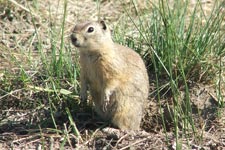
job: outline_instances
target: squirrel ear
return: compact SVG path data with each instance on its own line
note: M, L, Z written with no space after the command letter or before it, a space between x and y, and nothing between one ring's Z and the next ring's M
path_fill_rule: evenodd
M102 24L102 29L105 30L107 29L107 27L104 21L102 19L100 22L101 26Z

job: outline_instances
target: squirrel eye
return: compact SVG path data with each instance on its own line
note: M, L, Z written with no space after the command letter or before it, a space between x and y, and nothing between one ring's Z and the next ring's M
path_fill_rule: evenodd
M94 28L93 27L89 27L87 32L90 33L94 31Z

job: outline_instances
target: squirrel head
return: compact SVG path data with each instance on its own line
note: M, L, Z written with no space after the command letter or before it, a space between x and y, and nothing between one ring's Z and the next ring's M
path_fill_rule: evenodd
M71 40L74 46L80 49L89 49L89 50L93 49L93 50L105 44L105 43L112 42L110 30L109 29L105 22L102 19L101 21L97 21L80 23L76 24L71 35Z

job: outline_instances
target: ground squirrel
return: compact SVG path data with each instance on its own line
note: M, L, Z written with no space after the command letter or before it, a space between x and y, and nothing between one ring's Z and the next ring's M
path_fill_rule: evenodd
M78 48L80 53L80 59L81 73L80 77L81 85L81 90L80 94L82 102L87 100L87 90L89 88L94 104L95 110L103 119L111 122L115 126L123 130L137 130L139 129L145 106L148 95L149 84L147 71L143 61L137 52L131 49L115 43L113 42L109 28L104 21L94 21L90 22L78 23L73 30L71 36L71 40L74 46Z

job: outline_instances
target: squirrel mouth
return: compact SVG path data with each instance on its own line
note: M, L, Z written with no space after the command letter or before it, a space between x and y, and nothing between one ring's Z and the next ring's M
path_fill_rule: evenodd
M80 46L79 42L77 42L72 44L76 47L80 47Z

